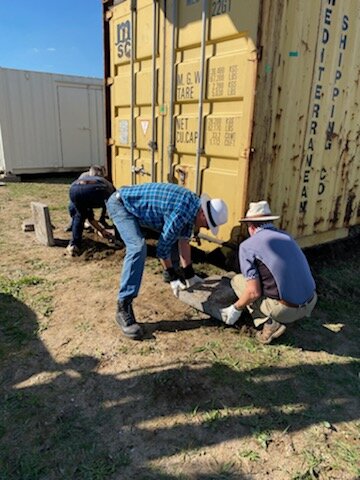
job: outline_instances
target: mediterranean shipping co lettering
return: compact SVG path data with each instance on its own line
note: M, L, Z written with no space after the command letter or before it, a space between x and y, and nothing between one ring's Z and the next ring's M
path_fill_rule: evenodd
M320 134L318 124L318 120L322 105L322 99L324 96L324 86L323 81L325 74L327 68L332 68L325 65L325 58L329 48L329 42L331 38L332 15L336 0L328 0L323 17L323 23L321 31L322 36L318 59L315 69L316 80L313 89L313 101L311 109L311 120L308 135L309 135L305 153L305 169L303 173L303 178L301 192L301 198L299 208L299 213L306 213L308 201L309 183L311 179L311 172L316 144L319 140ZM341 21L341 32L338 41L338 46L337 57L332 55L330 58L336 58L335 69L333 80L333 84L329 93L331 97L330 109L326 132L324 145L323 146L324 150L331 150L335 129L335 112L340 103L339 99L340 91L339 84L342 77L342 69L344 62L344 55L347 45L347 32L349 28L349 15L343 14ZM319 182L317 186L317 192L319 196L323 195L326 189L326 181L328 173L325 165L323 164L320 171Z

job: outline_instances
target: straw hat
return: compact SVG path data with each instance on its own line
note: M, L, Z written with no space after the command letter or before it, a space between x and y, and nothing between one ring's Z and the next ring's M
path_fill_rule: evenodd
M213 235L218 235L219 226L227 222L228 220L228 209L226 204L223 200L219 199L212 199L205 193L203 193L200 198L201 202L201 206L206 218L209 227Z
M276 220L281 217L277 215L272 215L268 202L263 200L258 202L250 202L248 210L245 217L238 220L241 222L260 222Z

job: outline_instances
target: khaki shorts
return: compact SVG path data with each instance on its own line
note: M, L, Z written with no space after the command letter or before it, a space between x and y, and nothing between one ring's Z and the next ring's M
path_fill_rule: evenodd
M270 318L280 323L286 324L294 322L302 318L310 316L317 302L317 296L316 291L311 301L305 305L298 307L289 307L284 305L277 300L266 297L261 297L247 307L253 319L255 327L257 327L264 323ZM237 296L240 297L246 287L247 280L240 274L233 276L231 281L231 285Z

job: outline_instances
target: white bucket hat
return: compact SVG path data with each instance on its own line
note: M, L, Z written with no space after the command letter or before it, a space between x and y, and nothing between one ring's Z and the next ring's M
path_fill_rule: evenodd
M223 200L219 199L212 199L205 193L203 193L200 198L201 202L201 206L206 218L209 227L213 235L218 235L219 225L225 224L228 220L228 209L226 204Z
M270 221L275 220L281 217L277 215L272 215L268 202L263 200L258 202L250 202L248 210L245 217L238 220L241 222L257 222Z

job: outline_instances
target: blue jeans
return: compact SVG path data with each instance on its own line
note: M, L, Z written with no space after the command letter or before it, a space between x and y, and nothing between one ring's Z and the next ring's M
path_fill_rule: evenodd
M116 192L110 196L107 202L107 209L108 213L126 246L126 253L120 279L120 284L118 298L119 302L130 301L137 296L140 288L147 252L146 242L138 220L137 218L126 210L121 200L117 199Z
M80 248L84 226L84 223L86 219L92 220L94 217L92 208L100 208L104 207L106 198L109 196L105 186L93 184L72 184L69 193L70 197L69 212L72 218L72 237L70 241L70 245L74 245Z

